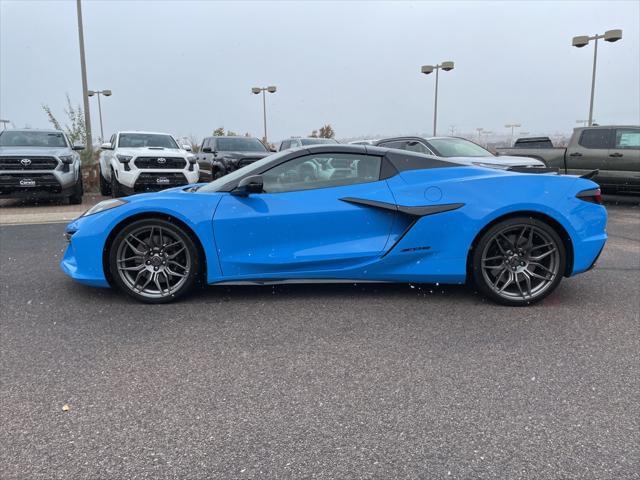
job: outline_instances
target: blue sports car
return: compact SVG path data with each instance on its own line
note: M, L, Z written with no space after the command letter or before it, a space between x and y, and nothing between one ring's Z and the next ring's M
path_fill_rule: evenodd
M206 184L200 184L100 202L65 228L69 244L61 263L62 270L80 283L102 287L115 286L141 302L160 303L175 300L198 284L305 282L412 282L462 284L468 281L493 300L508 305L525 305L540 300L553 291L562 279L591 269L606 243L606 214L597 184L586 178L506 170L484 165L466 165L412 152L359 145L318 145L272 155Z

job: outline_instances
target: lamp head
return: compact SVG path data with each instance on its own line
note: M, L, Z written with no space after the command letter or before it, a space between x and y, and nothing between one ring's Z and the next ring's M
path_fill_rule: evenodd
M613 30L609 30L605 32L604 36L604 40L610 42L615 42L621 39L622 37L622 30L620 29L615 29Z
M253 87L251 90L253 94L259 94L261 92L261 88L257 87Z
M449 71L453 69L454 69L454 62L452 61L446 61L441 63L441 68L445 71Z
M574 36L572 42L572 46L579 48L581 48L589 44L589 37L587 36Z
M271 93L275 93L276 91L276 86L268 86L267 89L268 92Z
M425 65L421 67L421 71L423 74L427 74L427 75L433 72L434 70L434 66L430 65Z

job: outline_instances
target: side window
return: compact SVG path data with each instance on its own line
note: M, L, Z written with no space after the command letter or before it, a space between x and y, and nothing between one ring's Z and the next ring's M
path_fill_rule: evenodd
M614 146L615 149L640 149L640 129L616 129L615 145Z
M409 141L403 142L404 144L402 148L404 150L420 153L426 154L430 154L432 153L425 145L418 141L411 140Z
M606 149L610 148L610 142L611 130L607 129L591 129L589 130L584 130L581 135L578 144L585 148L594 149Z
M379 181L381 162L381 157L353 154L337 154L327 153L299 157L277 166L263 174L263 188L266 193L276 193L324 188Z
M400 149L404 149L405 142L399 141L391 141L393 142L380 143L378 146L386 148Z
M112 148L115 148L116 138L116 134L113 134L111 137L109 142L110 142Z
M287 140L282 142L280 148L281 151L289 148L291 142Z

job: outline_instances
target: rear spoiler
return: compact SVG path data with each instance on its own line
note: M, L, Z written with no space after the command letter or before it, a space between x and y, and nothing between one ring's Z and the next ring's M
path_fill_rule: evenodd
M599 169L594 169L596 170L593 170L580 176L580 178L591 179L595 178L599 173Z
M520 173L543 174L553 173L558 174L559 170L558 168L546 167L532 167L518 166L514 166L506 169L508 171L516 172Z

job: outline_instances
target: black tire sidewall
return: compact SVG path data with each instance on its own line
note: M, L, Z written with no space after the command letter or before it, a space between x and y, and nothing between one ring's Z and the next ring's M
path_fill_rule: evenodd
M475 247L473 253L471 266L473 283L483 295L498 303L509 306L524 306L539 302L555 290L565 274L566 264L566 250L563 241L555 229L544 221L529 217L513 217L504 220L496 224L490 228L484 233ZM487 283L482 274L481 262L482 254L487 244L497 232L507 227L515 225L525 225L523 224L535 226L545 231L553 239L559 252L559 270L551 286L546 289L542 294L532 299L527 300L523 299L516 300L502 297L493 291Z
M189 233L185 232L183 228L168 220L157 218L148 218L135 221L127 225L118 232L109 245L107 259L108 265L108 269L112 283L119 289L138 301L145 303L156 304L169 303L182 297L192 290L198 278L201 267L198 251L194 241ZM188 252L191 258L191 268L186 282L177 290L173 292L171 296L156 298L150 298L142 296L133 291L123 282L117 270L117 251L119 246L131 231L144 226L152 226L150 225L160 226L175 233L184 241Z
M111 172L111 189L110 187L112 197L114 198L118 198L123 196L122 191L121 193L120 185L115 173L114 169L112 169Z

